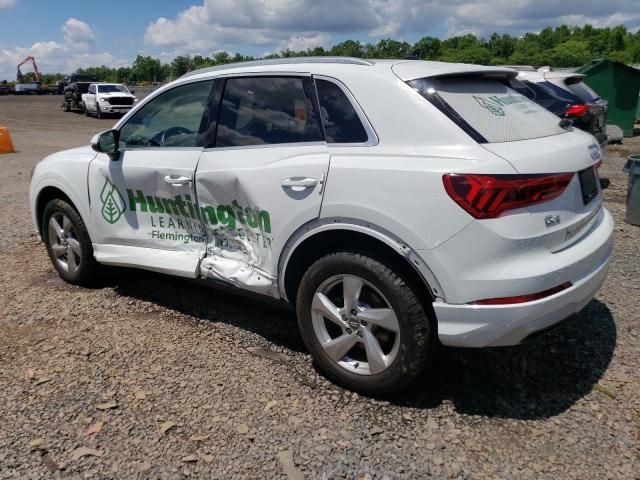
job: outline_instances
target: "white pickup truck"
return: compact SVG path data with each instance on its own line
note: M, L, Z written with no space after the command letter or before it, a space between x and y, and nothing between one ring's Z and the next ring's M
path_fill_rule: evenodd
M126 86L122 84L108 83L92 83L89 87L88 92L82 95L82 103L86 115L95 115L100 118L107 114L125 114L136 104L138 100L133 94L134 92L128 90Z

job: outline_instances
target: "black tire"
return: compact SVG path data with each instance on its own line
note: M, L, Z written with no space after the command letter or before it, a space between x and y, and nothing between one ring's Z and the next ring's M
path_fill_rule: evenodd
M104 117L104 115L101 110L99 105L97 103L96 110L96 115L98 119L103 119Z
M43 240L46 246L49 257L54 267L62 279L69 283L84 286L94 285L100 273L100 266L94 257L92 243L84 222L75 208L65 201L60 199L53 199L46 205L43 213L41 229ZM73 239L79 243L79 258L76 271L67 270L60 264L59 259L55 256L51 239L49 233L49 225L50 221L53 216L60 218L60 214L66 216L71 222L73 229ZM78 259L77 255L74 259Z
M82 107L83 111L87 117L90 116L90 113L87 108L85 103L83 101Z
M66 102L65 101L62 108L64 112L68 112L70 111L69 104Z
M326 377L347 388L368 395L377 395L389 393L402 389L414 380L428 365L437 346L432 310L422 304L409 281L383 263L368 255L352 252L338 252L322 257L312 264L302 278L298 292L296 306L298 322L302 337L318 368ZM391 363L381 372L373 374L359 374L346 369L328 355L321 343L313 324L312 304L316 293L321 286L331 279L341 275L356 276L372 286L382 294L395 315L399 329L399 346Z

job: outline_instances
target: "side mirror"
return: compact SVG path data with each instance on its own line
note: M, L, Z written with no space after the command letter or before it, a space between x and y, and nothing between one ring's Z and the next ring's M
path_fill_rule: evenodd
M130 92L132 95L135 94L135 90L130 90Z
M105 153L113 160L117 160L119 157L118 143L119 137L119 132L116 130L109 130L95 135L91 140L91 145L92 149L100 153Z

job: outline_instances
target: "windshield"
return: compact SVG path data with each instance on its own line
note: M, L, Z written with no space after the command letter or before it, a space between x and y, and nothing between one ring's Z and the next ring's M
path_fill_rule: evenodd
M99 85L98 88L98 92L101 93L129 93L128 89L123 85Z
M519 141L561 134L567 131L558 125L560 119L556 116L499 80L479 77L456 77L426 78L408 82L418 91L480 143L495 143Z

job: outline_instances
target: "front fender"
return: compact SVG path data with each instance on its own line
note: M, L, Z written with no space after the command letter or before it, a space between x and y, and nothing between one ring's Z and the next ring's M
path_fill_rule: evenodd
M29 195L32 220L35 228L39 233L38 214L37 207L40 196L47 187L51 187L61 191L68 197L84 221L90 235L93 239L92 224L89 220L91 215L88 190L87 177L91 154L84 148L57 154L37 164L32 176ZM95 157L95 151L91 157Z

